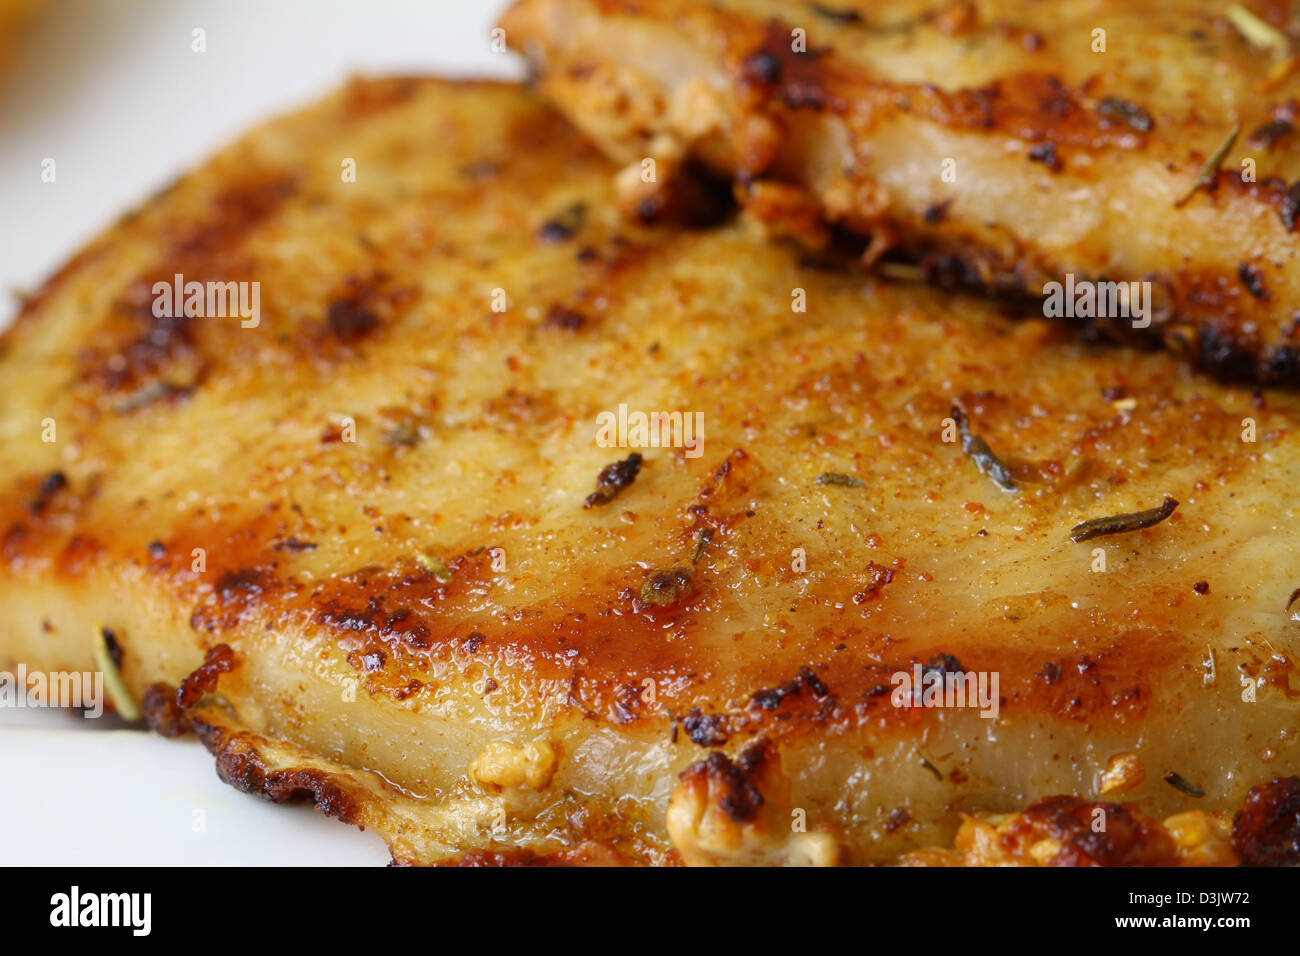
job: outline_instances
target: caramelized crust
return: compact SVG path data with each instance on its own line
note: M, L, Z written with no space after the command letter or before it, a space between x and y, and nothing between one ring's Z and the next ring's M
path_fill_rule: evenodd
M705 230L623 222L609 163L521 89L400 77L357 82L314 107L257 130L110 230L50 280L0 341L0 668L87 670L101 626L111 629L123 683L161 733L196 728L231 784L276 800L303 799L387 837L397 861L878 862L953 841L966 815L1013 813L1052 793L1094 803L1113 755L1136 754L1146 773L1124 772L1126 812L1109 811L1114 847L1076 829L1063 812L1030 814L1005 853L1024 855L1046 841L1074 862L1167 857L1170 844L1138 818L1240 810L1249 785L1295 772L1297 716L1288 597L1300 581L1292 528L1300 400L1205 382L1168 355L1095 351L1043 321L1010 322L979 301L827 270L732 223ZM644 448L609 500L584 508L603 471L634 450L598 444L598 415L629 410L703 415L702 446ZM260 281L260 323L244 328L238 316L155 317L151 288L180 272L190 281ZM894 680L915 673L998 675L996 718L967 707L897 707ZM1290 853L1284 801L1255 799L1238 826L1244 859ZM1169 496L1180 504L1163 522L1075 545L1069 530L1084 520L1151 509ZM1013 492L982 472L974 437L1009 470ZM973 440L959 440L955 405Z
M1295 316L1300 300L1295 221L1300 204L1300 137L1295 134L1300 75L1286 3L1189 0L1159 3L1010 0L844 0L826 6L793 0L520 0L503 21L509 41L535 61L542 91L616 160L634 172L653 157L668 176L694 158L736 181L738 194L765 229L820 247L831 234L819 221L872 237L866 258L913 263L931 283L992 290L1042 315L1045 284L1075 279L1150 283L1148 325L1127 317L1078 318L1088 334L1162 345L1223 376L1293 384L1300 380L1300 353ZM1286 48L1261 49L1233 19L1236 6L1283 40Z

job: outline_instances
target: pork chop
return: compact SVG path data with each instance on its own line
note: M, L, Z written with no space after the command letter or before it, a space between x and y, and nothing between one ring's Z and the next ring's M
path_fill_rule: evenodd
M819 247L839 228L870 238L865 258L946 287L972 286L1015 300L1023 309L1074 321L1092 336L1161 344L1224 377L1294 384L1300 380L1300 262L1294 233L1300 202L1300 137L1296 136L1300 72L1286 3L1183 0L1152 5L1112 0L836 0L824 4L791 0L520 0L503 21L508 41L535 61L542 91L620 164L631 210L647 200L646 168L662 190L689 161L701 161L736 182L741 199L768 229Z
M1291 595L1300 582L1291 493L1300 478L1300 398L1208 382L1165 353L1122 356L1079 343L1048 320L1009 321L980 300L833 270L728 221L706 230L623 221L609 163L519 87L394 77L356 82L317 105L256 130L110 229L47 282L0 340L0 667L41 672L105 669L119 709L165 734L199 733L229 783L274 800L309 798L323 811L381 832L398 862L1294 862L1298 716Z

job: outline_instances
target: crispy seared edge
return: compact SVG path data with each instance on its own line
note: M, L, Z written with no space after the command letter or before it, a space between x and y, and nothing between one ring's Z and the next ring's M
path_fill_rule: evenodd
M791 38L815 5L792 3L778 15L674 0L629 4L614 0L519 0L502 21L512 44L536 63L542 92L614 158L630 165L619 175L629 215L644 215L663 205L686 170L702 165L734 179L738 198L758 228L821 250L838 228L871 239L862 256L869 264L885 254L935 286L991 292L1029 313L1042 313L1041 289L1068 273L1087 281L1144 281L1152 284L1150 325L1097 316L1076 318L1084 336L1165 348L1222 379L1300 384L1300 348L1293 339L1300 291L1295 279L1293 234L1299 189L1268 169L1247 182L1236 170L1242 155L1266 157L1274 151L1245 146L1267 115L1254 116L1215 169L1202 166L1229 129L1178 128L1197 144L1161 136L1165 126L1120 123L1099 108L1109 91L1065 82L1042 35L1006 22L978 25L974 4L960 23L923 15L917 23L959 36L982 29L1024 34L1039 59L1033 67L972 88L942 89L943 76L926 83L898 83L874 75L830 44L793 49ZM862 171L884 138L936 141L934 156L956 156L1025 179L1026 187L1016 198L1036 224L1072 203L1080 187L1092 190L1099 207L1132 211L1111 224L1111 234L1138 233L1158 199L1135 194L1138 181L1168 206L1169 228L1161 241L1213 236L1199 257L1176 257L1155 269L1128 270L1112 248L1051 245L1010 220L997 223L962 209L972 192L955 187L950 198L917 204L911 190L889 181L888 170ZM630 46L652 59L659 42L664 60L695 71L668 80L634 59L613 60L590 37L627 29L644 30ZM1229 33L1231 69L1257 68L1262 77L1268 64L1244 40ZM1186 29L1204 34L1208 23L1230 29L1209 9L1193 11ZM655 185L649 187L638 174L649 158L657 163ZM1260 97L1283 112L1289 87ZM1062 173L1057 152L1082 158ZM1176 203L1173 198L1199 178L1205 183Z
M219 644L178 689L156 682L144 693L143 710L149 729L167 737L196 734L215 759L218 778L238 790L275 803L310 801L316 810L341 822L377 831L388 844L394 865L527 866L619 866L639 863L600 838L546 848L494 843L481 822L498 808L492 795L433 801L413 797L378 774L319 757L287 741L270 738L240 724L222 704L217 688L221 675L239 666L229 646ZM1300 864L1300 777L1290 776L1256 785L1235 815L1194 810L1155 820L1132 804L1089 800L1069 794L1039 798L1018 814L966 813L952 847L923 847L903 853L894 863L904 866L1287 866ZM704 866L767 865L833 866L842 862L839 844L832 833L790 826L789 782L782 773L777 749L763 738L744 747L733 759L717 749L682 772L667 809L666 826L675 851L655 862Z

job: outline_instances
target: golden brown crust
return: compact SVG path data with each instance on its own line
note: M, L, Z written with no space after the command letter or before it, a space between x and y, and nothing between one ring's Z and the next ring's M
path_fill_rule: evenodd
M1234 816L1232 832L1233 842L1244 864L1259 866L1294 866L1300 864L1300 778L1292 777L1279 778L1251 789L1241 810Z
M978 287L1040 312L1046 282L1078 279L1150 282L1150 326L1115 316L1079 319L1087 334L1164 345L1222 376L1294 384L1300 380L1300 351L1293 314L1300 305L1295 219L1300 203L1300 138L1292 134L1300 91L1300 69L1253 46L1227 14L1230 3L1181 0L1152 11L1128 2L989 0L934 5L926 0L847 0L830 9L791 0L645 0L521 0L503 20L510 42L536 62L543 91L621 164L667 153L677 162L694 156L736 180L759 219L816 247L826 235L810 225L809 203L828 221L873 238L867 255L917 263L930 283ZM1189 194L1210 156L1236 126L1241 131L1203 187ZM1282 4L1246 4L1276 30L1290 29ZM773 208L771 186L806 192Z
M1236 866L1241 860L1232 843L1229 824L1225 814L1207 814L1202 811L1188 811L1159 821L1142 814L1134 805L1086 801L1077 797L1064 795L1040 799L1018 814L975 814L966 819L959 830L952 849L931 847L905 853L899 862L905 866L1121 866Z
M1292 772L1297 758L1287 599L1300 575L1288 528L1300 403L1198 380L1167 354L1107 354L1070 342L1046 322L1010 323L977 301L830 271L730 224L701 232L622 221L608 163L518 88L407 79L366 81L254 133L111 230L50 284L0 342L0 600L0 667L89 668L95 624L115 633L123 682L161 731L176 732L186 718L157 685L184 689L231 781L279 797L306 796L386 834L400 862L435 862L474 852L546 856L591 843L636 862L771 860L886 862L915 847L951 845L964 813L1015 811L1052 792L1093 799L1111 755L1138 752L1150 772L1125 798L1149 816L1238 810L1249 784ZM701 449L644 447L637 476L606 504L583 508L602 470L631 452L596 443L597 415L619 408L703 414ZM261 324L244 329L236 316L161 323L138 293L182 267L196 278L250 277L262 283ZM896 706L893 679L912 674L998 673L997 720L970 709ZM1152 508L1169 494L1182 504L1160 524L1076 546L1068 534L1082 520ZM948 433L955 404L1020 489L1003 492ZM733 793L724 758L763 796L755 817L733 829L710 795ZM748 776L740 756L762 738L772 755ZM666 819L677 790L683 821L676 847ZM1174 771L1205 794L1199 798L1164 781ZM357 159L357 182L339 180L344 158Z

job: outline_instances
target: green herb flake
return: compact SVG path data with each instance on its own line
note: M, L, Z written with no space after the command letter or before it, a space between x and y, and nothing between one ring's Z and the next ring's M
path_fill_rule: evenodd
M440 583L448 583L454 578L450 569L439 559L425 552L418 552L415 559L417 564L424 570L432 574L436 581Z
M1171 771L1162 777L1166 783L1187 795L1196 798L1202 798L1206 795L1205 791L1197 787L1190 783L1178 773Z
M1243 127L1238 123L1210 156L1199 172L1196 178L1187 190L1174 203L1175 208L1180 208L1187 203L1198 190L1208 188L1215 182L1219 170L1224 160L1236 141Z
M827 485L835 485L849 487L864 487L866 483L855 477L839 473L831 472L826 472L818 475L814 480L816 484Z
M113 652L109 645L111 632L99 625L93 627L93 653L96 667L104 676L104 688L113 705L115 711L123 720L134 722L141 719L141 711L135 702L122 677Z
M1139 512L1123 514L1088 520L1071 529L1070 537L1072 542L1079 543L1096 537L1142 529L1160 523L1172 515L1180 503L1167 495L1159 507Z
M697 537L691 559L692 564L698 563L704 553L707 546L714 536L714 529L710 527L702 528Z
M396 426L384 433L384 440L393 446L413 447L419 444L421 437L419 427L413 423L407 422Z
M973 460L981 473L991 478L998 487L1005 491L1017 491L1017 486L1010 470L992 450L984 440L971 432L967 416L960 407L954 405L950 413L957 425L961 441L962 451Z
M808 5L815 14L833 22L848 24L857 24L863 21L861 14L854 10L843 10L834 8L817 3L809 3Z
M1106 119L1113 119L1121 121L1137 132L1146 133L1151 132L1154 128L1154 121L1148 112L1136 104L1118 97L1108 97L1103 99L1098 103L1097 112Z
M1247 41L1258 48L1271 49L1279 53L1286 53L1291 47L1291 42L1288 36L1252 12L1238 4L1234 3L1226 9L1225 16Z

